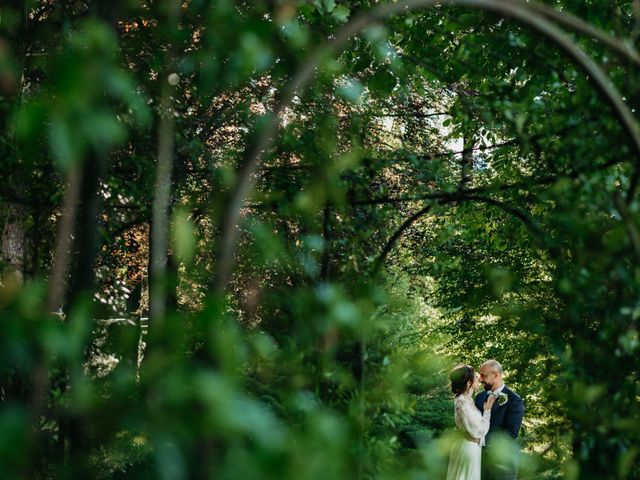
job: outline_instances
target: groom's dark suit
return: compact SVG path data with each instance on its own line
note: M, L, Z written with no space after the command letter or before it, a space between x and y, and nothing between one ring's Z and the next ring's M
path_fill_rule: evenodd
M485 438L485 446L482 451L483 476L483 480L508 480L516 479L517 469L517 462L514 457L510 465L503 465L493 468L489 461L487 453L492 447L492 440L494 448L501 443L494 441L501 435L515 442L520 429L524 413L524 404L521 398L514 392L505 386L502 391L508 398L507 403L501 406L498 403L499 398L494 404L491 411L490 428L488 433ZM475 402L477 408L482 412L484 404L488 397L488 392L485 391L477 395Z

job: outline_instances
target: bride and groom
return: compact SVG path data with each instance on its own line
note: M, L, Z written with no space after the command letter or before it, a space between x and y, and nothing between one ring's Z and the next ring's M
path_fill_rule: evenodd
M454 411L456 428L461 435L452 446L446 480L479 480L482 475L482 480L515 480L517 475L517 459L518 451L516 441L524 415L524 403L518 395L504 385L502 378L503 370L499 362L490 359L480 366L479 376L470 365L460 365L453 370L450 375L452 393L456 394ZM479 388L482 383L485 391L478 394L474 400L471 395Z

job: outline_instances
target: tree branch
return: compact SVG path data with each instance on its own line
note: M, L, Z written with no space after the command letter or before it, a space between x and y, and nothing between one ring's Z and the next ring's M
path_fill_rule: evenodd
M544 233L541 228L522 211L504 202L489 197L478 195L466 195L459 192L448 196L444 196L436 202L427 205L405 220L389 239L375 262L372 275L376 275L386 260L390 252L405 232L421 218L430 212L436 204L444 205L444 204L468 201L475 201L494 206L510 214L522 222L535 236L540 242L544 237Z

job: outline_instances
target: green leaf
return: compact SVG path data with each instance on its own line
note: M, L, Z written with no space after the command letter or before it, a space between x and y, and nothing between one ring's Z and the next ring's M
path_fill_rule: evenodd
M264 70L270 66L272 62L273 56L269 45L264 42L259 36L252 32L247 32L242 37L240 43L240 56L242 64L247 70Z
M339 5L333 10L332 15L335 20L340 23L345 23L349 20L350 12L349 8L343 5Z
M122 144L127 137L127 131L124 124L116 118L112 112L104 111L99 111L88 115L84 118L83 127L84 134L98 151L108 151L115 146Z
M39 102L30 102L22 106L16 113L14 119L14 123L16 138L20 141L27 141L32 140L40 135L44 126L45 121L45 117L47 113L44 105Z
M394 89L396 85L396 78L390 71L385 68L381 68L371 78L368 83L369 88L374 93L382 97L388 97Z
M464 13L459 16L458 19L459 24L464 28L467 28L473 26L477 23L477 17L475 14L471 13Z
M174 252L179 262L189 264L193 258L196 246L195 227L189 216L189 212L183 208L179 208L174 212L173 221L173 242Z
M64 170L79 161L85 146L83 139L83 135L80 135L71 128L66 119L58 117L54 117L49 128L50 144L55 159L60 168Z
M323 4L324 8L327 13L332 13L336 7L336 3L335 0L323 0Z

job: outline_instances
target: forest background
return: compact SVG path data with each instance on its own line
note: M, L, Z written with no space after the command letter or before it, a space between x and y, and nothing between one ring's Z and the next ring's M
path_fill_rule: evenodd
M640 174L640 136L636 118L640 95L640 1L615 0L526 2L513 0L404 1L336 0L97 1L3 0L0 9L0 212L2 254L0 292L0 469L3 478L220 478L225 479L442 478L453 419L447 371L459 361L477 366L492 357L505 365L508 384L523 397L527 408L521 435L521 478L639 478L638 319L640 315L640 242L637 185Z

